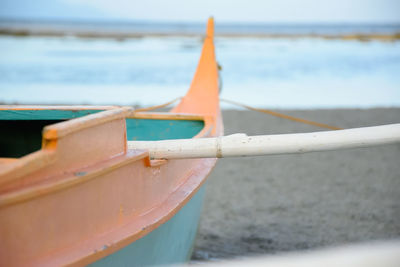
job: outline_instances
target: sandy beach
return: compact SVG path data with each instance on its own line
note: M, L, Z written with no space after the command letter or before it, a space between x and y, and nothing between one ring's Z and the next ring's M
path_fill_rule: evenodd
M260 254L267 255L281 252L303 250L378 240L400 238L400 144L368 148L294 155L268 156L249 158L221 159L209 178L205 202L192 260L199 261L230 258ZM400 108L392 109L310 110L297 111L283 109L283 113L344 128L369 126L400 122ZM229 110L223 112L225 128L225 134L243 132L250 135L303 132L322 130L314 127L280 119L254 112Z

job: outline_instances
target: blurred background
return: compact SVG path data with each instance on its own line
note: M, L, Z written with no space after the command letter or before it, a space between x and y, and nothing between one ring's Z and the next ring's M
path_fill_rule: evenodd
M278 109L287 114L344 128L400 123L400 1L394 0L291 0L269 1L258 0L216 1L151 0L143 1L115 0L0 0L0 104L102 104L146 106L160 104L185 94L190 84L200 54L207 18L214 15L216 28L216 56L222 68L222 97L257 107ZM377 240L399 239L400 235L400 149L399 144L379 147L306 154L220 160L208 181L207 194L193 256L194 261L209 260L256 254L270 254ZM223 103L225 134L244 132L250 135L317 131L321 129L248 111Z
M0 103L49 104L92 104L149 105L158 104L183 95L189 86L200 52L206 21L209 16L214 16L216 21L216 44L217 58L223 68L222 74L224 87L222 97L260 107L285 108L386 107L400 105L400 41L400 3L394 0L338 1L296 0L272 1L250 0L229 1L225 0L184 1L180 0L164 1L159 0L141 1L118 0L114 1L70 0L0 0Z

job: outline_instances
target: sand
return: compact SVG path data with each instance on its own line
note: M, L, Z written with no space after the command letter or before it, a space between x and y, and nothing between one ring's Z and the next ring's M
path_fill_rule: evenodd
M378 240L386 240L400 237L400 144L377 147L328 152L319 152L307 154L271 156L245 158L221 159L210 176L207 185L206 197L192 259L196 261L222 259L259 254L267 255L282 252L303 250ZM345 128L377 125L400 122L400 109L375 109L357 110L344 110L281 111L284 113ZM314 127L284 120L255 112L241 111L224 111L225 134L244 132L250 135L264 134L306 132L322 130Z

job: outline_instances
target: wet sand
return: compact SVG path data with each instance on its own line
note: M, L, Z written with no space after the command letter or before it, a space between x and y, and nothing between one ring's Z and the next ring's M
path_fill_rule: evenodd
M400 144L377 147L293 155L268 156L249 158L221 159L209 178L200 225L192 259L196 261L233 258L243 256L276 254L280 252L304 250L376 240L400 239ZM400 122L400 109L377 109L357 110L344 110L282 111L287 114L344 128L379 125ZM225 134L243 132L250 135L303 132L322 130L311 126L284 120L255 112L241 111L224 111Z

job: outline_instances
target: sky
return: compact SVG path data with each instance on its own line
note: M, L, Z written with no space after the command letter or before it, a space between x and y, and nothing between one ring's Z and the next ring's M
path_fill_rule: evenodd
M0 18L33 19L90 20L158 21L181 22L204 22L207 17L214 16L218 22L273 23L376 23L380 24L391 23L400 23L400 0L185 0L147 0L143 1L127 0L0 0Z

